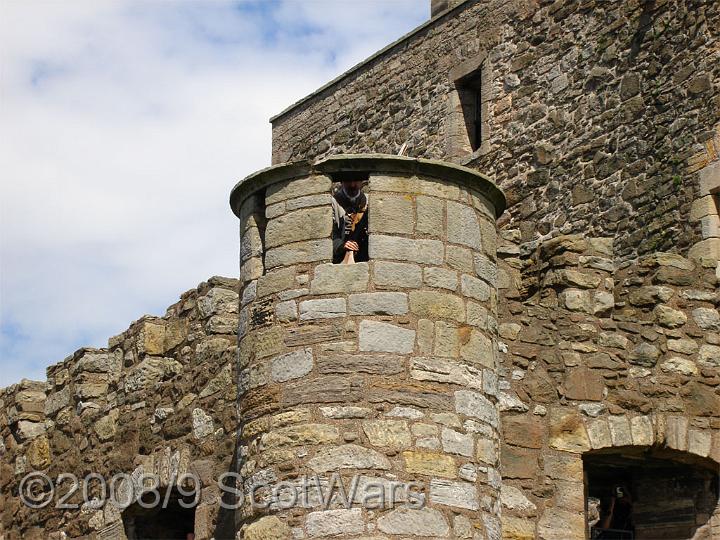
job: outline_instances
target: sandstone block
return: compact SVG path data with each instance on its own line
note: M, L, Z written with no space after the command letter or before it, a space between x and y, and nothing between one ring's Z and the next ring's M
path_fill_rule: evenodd
M297 306L296 302L292 300L282 302L278 302L275 307L275 316L279 322L283 323L297 320L298 314Z
M376 234L369 237L369 255L371 259L385 259L414 262L422 264L441 265L443 261L444 253L444 245L440 240L418 239L414 239Z
M420 288L422 281L422 274L421 267L414 264L383 261L376 261L374 264L374 284L379 287ZM353 266L351 265L341 265L344 266Z
M474 453L474 438L472 434L464 434L448 428L443 428L441 435L442 446L444 451L451 454L455 454L468 457L472 457Z
M375 420L363 422L363 430L371 445L378 447L390 448L399 450L407 448L412 445L412 437L406 422L401 420Z
M308 465L313 472L322 473L344 469L372 469L389 470L391 467L390 461L383 455L377 451L353 444L348 444L340 446L320 449L313 458L308 461Z
M426 267L423 272L423 277L424 281L428 286L453 290L457 290L458 282L457 272L438 267Z
M325 299L308 300L300 302L299 306L300 310L300 320L303 321L343 317L347 314L346 298L331 298Z
M473 208L463 204L452 201L447 201L447 238L450 243L461 244L477 250L482 250L482 245L480 227L477 214Z
M243 537L247 540L288 540L293 537L290 528L276 516L264 516L257 521L251 524L244 530Z
M417 213L417 220L416 229L418 233L426 234L431 236L440 237L444 237L444 222L445 202L440 199L420 195L416 197Z
M699 363L703 366L707 367L714 368L720 367L720 346L712 345L702 345L699 350L698 359Z
M590 449L590 443L585 428L579 415L576 411L553 408L550 414L550 423L549 446L555 449L575 453L582 453Z
M630 304L637 306L647 306L666 302L673 296L674 292L672 288L660 286L643 286L631 292L628 299L629 299Z
M341 374L364 373L378 375L384 374L391 375L399 373L404 370L403 357L384 355L362 354L344 354L346 355L320 356L317 362L318 372L324 374Z
M697 308L692 311L693 318L699 327L705 330L720 330L720 313L718 310L710 308Z
M412 197L408 195L400 195L385 193L373 194L372 203L372 210L369 215L369 227L370 233L387 233L412 234L415 227L415 218Z
M268 206L288 199L292 199L308 195L321 193L325 192L330 194L331 182L329 177L317 175L304 178L275 183L267 188L265 204Z
M307 263L331 259L332 251L332 242L328 234L328 238L317 239L297 242L292 244L287 244L269 249L266 253L265 258L265 266L269 269L303 263Z
M192 426L193 436L197 439L201 439L213 433L214 431L214 426L212 417L200 408L195 408L192 412Z
M391 324L369 320L364 320L360 322L359 338L360 351L389 352L405 354L412 352L415 340L415 331L399 327Z
M314 276L310 285L310 290L312 294L340 294L350 292L358 292L366 290L369 278L369 265L365 262L360 262L352 265L332 264L332 263L317 265L314 271Z
M360 507L351 509L325 510L321 511L311 512L307 515L305 525L307 531L310 537L323 537L343 535L343 536L354 535L361 533L365 531L365 524Z
M397 292L374 292L370 293L362 293L349 295L349 315L400 315L408 312L408 298L405 293Z
M313 369L313 356L311 348L307 347L306 348L281 355L273 358L270 364L270 375L273 382L283 382L305 376Z
M614 446L620 446L633 445L632 436L628 417L624 415L610 415L608 418L608 422L612 440Z
M262 435L260 444L263 449L287 446L316 445L336 442L339 438L339 432L337 427L333 425L321 424L302 424L298 425L293 425L276 429Z
M606 418L600 418L586 423L587 432L590 443L592 449L598 449L612 446L612 440L609 427Z
M663 372L669 373L673 373L685 376L692 376L698 374L698 369L696 364L691 360L680 357L673 357L659 365Z
M453 361L447 361L436 358L428 358L418 357L412 359L410 367L410 375L412 379L447 383L451 383L469 387L479 390L483 390L482 370Z
M430 501L435 504L475 510L479 509L479 504L477 490L474 484L465 482L440 479L433 479L430 483Z
M460 390L455 392L454 391L455 407L456 412L472 418L476 418L494 427L498 427L498 413L493 403L480 393L468 390Z
M631 419L631 432L633 444L639 446L651 446L654 442L654 432L651 419L647 416L636 416Z
M432 508L428 508L414 509L405 507L401 507L394 510L383 515L378 519L377 526L380 531L388 534L397 535L407 535L429 537L446 537L449 531L449 526L446 519L440 511Z
M455 478L457 475L457 467L453 458L445 454L425 451L404 451L402 455L405 465L405 469L408 473L432 476L437 476L445 478Z
M491 291L490 286L482 280L466 274L461 275L461 290L463 295L470 297L482 302L486 302L490 299Z
M465 319L465 307L462 299L452 294L434 291L410 291L410 308L411 312L423 318L427 318L432 320L443 319L448 319L463 322Z
M468 273L473 272L475 268L474 266L473 253L470 249L454 245L446 245L446 254L445 258L448 266L462 272Z

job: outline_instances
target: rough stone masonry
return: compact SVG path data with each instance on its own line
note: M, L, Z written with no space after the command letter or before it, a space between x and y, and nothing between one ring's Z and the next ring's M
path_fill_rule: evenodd
M240 279L213 278L186 293L163 317L143 317L101 349L82 349L49 368L47 381L25 381L0 391L0 538L126 539L148 519L190 524L197 538L297 539L342 538L385 540L424 538L573 540L588 537L589 497L603 498L620 476L632 494L635 538L719 539L718 474L720 466L720 158L720 4L710 1L452 0L435 2L433 19L273 118L273 168L240 182L232 198L240 223ZM370 262L344 267L331 265L330 213L331 174L349 166L370 173ZM199 479L198 504L184 513L142 513L137 500L154 488L175 501L188 476ZM318 500L337 472L338 479L397 495L394 505ZM87 497L61 475L119 477L118 492L134 494L126 510L107 504L97 481L90 482ZM33 510L21 500L21 481L30 473L42 473L55 482L52 504ZM305 506L286 504L305 475L319 478ZM407 158L392 157L405 145Z

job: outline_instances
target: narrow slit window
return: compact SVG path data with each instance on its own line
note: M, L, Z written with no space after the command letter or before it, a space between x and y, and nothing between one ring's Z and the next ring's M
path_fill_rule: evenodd
M482 70L478 69L455 82L465 123L470 147L474 151L480 147L484 139L484 126L482 88Z

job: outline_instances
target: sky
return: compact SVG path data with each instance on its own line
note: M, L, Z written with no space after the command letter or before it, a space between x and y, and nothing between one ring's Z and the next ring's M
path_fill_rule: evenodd
M239 244L236 219L228 208L229 191L239 178L270 164L271 140L270 117L428 19L430 0L274 0L246 1L0 0L0 388L27 378L45 380L45 367L63 360L81 346L101 347L144 314L162 316L183 292L214 275L237 277Z

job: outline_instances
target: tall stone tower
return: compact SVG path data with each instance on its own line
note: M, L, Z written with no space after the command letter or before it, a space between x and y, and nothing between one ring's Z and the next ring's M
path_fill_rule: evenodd
M442 162L385 155L337 155L317 163L301 162L270 167L242 180L232 191L231 206L240 219L242 292L239 331L239 452L246 496L240 518L245 538L397 535L448 538L499 538L499 495L496 339L496 220L506 207L503 194L489 179L473 170ZM332 176L347 170L368 173L370 261L350 265L332 264Z

